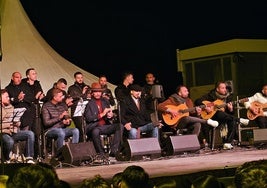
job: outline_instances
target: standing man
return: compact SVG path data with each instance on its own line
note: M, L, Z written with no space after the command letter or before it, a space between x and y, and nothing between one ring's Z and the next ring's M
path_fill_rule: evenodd
M72 137L72 143L78 143L79 139L79 130L76 128L71 128L67 126L69 126L71 122L71 118L68 112L68 108L66 104L66 103L63 102L64 96L62 90L55 88L52 92L52 99L49 101L43 104L42 109L42 115L43 123L45 128L45 132L47 129L46 137L50 138L54 138L56 139L57 151L58 152L63 145L64 143L65 138Z
M165 99L163 91L162 86L158 84L158 82L155 77L154 74L149 72L149 73L146 74L145 79L146 83L144 84L142 96L143 94L147 108L150 112L150 113L154 113L157 107L156 108L155 102L163 102ZM152 91L152 88L158 86L159 86L160 90L161 88L160 95L161 95L160 98L154 98Z
M32 131L28 130L21 130L19 131L20 122L15 122L9 121L11 115L12 117L14 113L14 107L11 105L9 95L7 90L2 88L1 93L2 116L1 118L2 124L2 128L1 132L3 141L3 151L5 160L9 161L10 158L9 155L13 148L14 144L14 142L21 141L26 141L26 152L25 154L27 163L35 163L33 162L34 150L34 134Z
M103 89L99 83L92 83L91 88L91 92L92 97L91 100L89 100L85 110L86 130L87 137L92 139L96 151L99 155L104 157L104 150L101 143L100 135L107 135L114 134L114 136L111 145L111 150L109 156L113 157L117 154L121 141L122 136L122 132L123 126L119 123L114 123L112 122L113 118L113 114L112 109L108 100L102 96Z
M125 130L124 128L127 138L132 139L140 138L140 134L145 133L151 134L150 135L150 136L158 138L158 127L153 124L151 120L150 114L146 108L144 101L141 97L141 95L143 88L136 84L134 84L130 86L130 94L121 101L121 121L124 126Z
M35 69L34 68L30 68L26 70L26 78L22 78L22 83L24 90L25 95L23 100L30 104L30 110L28 109L32 116L30 119L24 118L24 116L23 115L22 119L24 123L26 120L30 127L30 131L31 130L34 132L35 136L35 156L36 158L41 155L40 141L41 129L40 108L40 103L39 103L44 97L45 96L41 85L39 80L37 80L37 73Z
M79 102L82 102L87 99L87 90L91 89L89 87L89 86L84 83L84 81L83 74L80 72L76 72L75 71L74 76L75 81L73 85L69 86L68 90L68 94L73 100L73 105L71 105L71 114L72 120L73 120L76 127L79 131L80 136L79 137L79 142L83 142L85 141L84 122L83 116L78 115L77 117L74 113L76 109Z
M120 102L130 94L130 90L129 87L132 83L133 85L134 77L133 79L133 74L130 72L125 72L123 75L123 80L121 84L120 84L116 87L114 93L115 91L115 96L117 100L118 101Z

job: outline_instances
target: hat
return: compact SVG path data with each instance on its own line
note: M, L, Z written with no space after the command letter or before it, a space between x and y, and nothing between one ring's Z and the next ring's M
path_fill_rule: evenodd
M104 90L98 82L95 82L91 84L91 91L94 92L102 92Z
M130 90L138 91L142 91L143 89L141 86L137 84L134 84L130 86Z

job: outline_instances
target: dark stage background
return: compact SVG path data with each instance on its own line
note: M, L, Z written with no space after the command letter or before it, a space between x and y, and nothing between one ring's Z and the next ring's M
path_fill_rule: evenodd
M184 49L212 43L235 38L267 38L267 33L265 24L267 16L264 6L254 3L245 4L244 2L226 2L222 3L218 2L215 4L199 2L164 2L160 1L138 2L119 1L113 2L95 2L80 0L75 1L49 0L21 0L21 1L32 21L40 33L45 39L57 52L70 61L89 72L97 75L106 74L110 82L117 85L121 80L121 73L125 71L133 71L136 83L143 84L145 73L152 71L163 85L166 95L171 94L179 83L180 85L183 81L181 75L177 69L176 49Z

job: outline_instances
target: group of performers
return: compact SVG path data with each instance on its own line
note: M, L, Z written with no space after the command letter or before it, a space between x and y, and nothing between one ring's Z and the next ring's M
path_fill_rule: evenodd
M124 139L139 139L144 135L160 139L163 127L167 127L172 130L175 135L179 129L187 129L187 134L196 134L201 144L203 140L208 140L208 130L223 125L227 124L227 132L223 140L224 143L232 143L238 139L238 124L249 125L252 121L260 128L267 128L267 113L264 105L267 104L267 83L263 86L261 91L250 97L242 99L238 101L233 101L233 94L228 90L227 85L224 81L218 82L210 92L194 101L189 97L189 89L184 85L178 86L174 94L170 95L166 100L163 96L154 98L152 90L153 86L158 85L152 72L145 75L147 83L142 87L138 84L133 83L134 79L133 73L129 72L124 73L122 82L115 89L115 98L112 92L107 86L107 78L104 74L99 77L99 81L88 85L84 83L83 76L81 72L74 73L74 83L67 88L67 81L61 77L45 95L40 83L37 79L37 71L33 68L26 70L26 78L22 78L21 72L13 72L10 84L1 90L2 115L1 128L2 135L1 140L3 145L4 161L9 162L13 148L14 142L22 141L26 141L25 153L28 162L32 162L40 156L40 135L45 135L47 139L51 138L56 139L57 156L59 155L66 138L71 137L71 142L75 144L81 142L92 141L98 155L105 157L107 154L103 147L101 135L113 135L108 153L109 157L114 157L118 155ZM248 111L248 118L241 118L235 117L234 112L236 103L242 103ZM18 121L14 121L13 117L15 113L15 109L22 109L23 113ZM156 121L151 117L156 114Z

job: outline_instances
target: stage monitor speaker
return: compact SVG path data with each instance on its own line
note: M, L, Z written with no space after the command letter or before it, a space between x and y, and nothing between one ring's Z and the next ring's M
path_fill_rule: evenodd
M79 165L84 161L91 161L96 154L95 148L94 147L93 142L89 141L90 142L83 142L74 144L70 143L65 144L62 149L63 162L66 163L75 165Z
M152 86L152 95L153 99L159 99L164 98L163 89L162 85L156 84Z
M148 158L152 159L161 157L161 148L158 139L153 137L152 138L148 138L132 139L128 139L127 142L127 152L125 153L124 160L139 160L147 157Z
M254 144L255 143L267 143L267 129L253 129Z
M185 152L187 151L194 152L200 149L200 144L197 135L193 134L194 135L186 135L174 136L170 136L170 138L172 146L172 150L171 152L173 155Z

